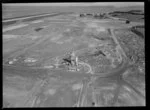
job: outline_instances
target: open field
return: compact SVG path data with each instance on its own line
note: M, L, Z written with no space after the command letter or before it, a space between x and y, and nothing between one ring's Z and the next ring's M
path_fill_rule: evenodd
M134 18L138 19L142 16L136 15L130 16L126 15L125 18L130 19L130 17L133 19L129 24L124 21L108 18L110 17L95 19L97 18L80 17L79 14L83 12L97 13L114 12L116 8L109 6L93 7L89 7L27 7L29 8L23 7L6 7L3 11L3 20L9 19L11 21L3 23L3 108L32 107L40 108L41 107L85 107L132 106L146 106L145 93L145 65L144 57L145 59L144 47L145 33L144 22L140 22ZM124 10L137 9L136 7L131 7L127 9L123 7L118 7L117 10L121 11ZM39 16L43 13L56 13L56 15L52 15ZM122 15L116 17L124 17ZM141 6L139 9L144 9ZM36 17L30 15L37 15Z
M38 7L28 6L28 8L25 7L27 6L21 6L21 9L19 6L15 7L7 6L4 5L3 12L3 19L19 17L24 16L35 15L45 13L56 13L65 12L82 13L104 13L116 11L123 11L134 10L141 9L139 10L143 10L145 9L141 6L142 7L137 6L139 7L134 6L126 8L127 7L118 7L118 8L111 6L100 6L102 7L96 6L87 6L89 7L85 6L86 7L82 6L69 6L71 7L67 6L68 7L60 6L53 6L49 7L49 6Z

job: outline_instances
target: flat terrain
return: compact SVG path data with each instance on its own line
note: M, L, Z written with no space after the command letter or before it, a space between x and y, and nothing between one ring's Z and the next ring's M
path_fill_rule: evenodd
M3 107L86 107L99 106L97 107L106 106L145 106L145 73L139 70L138 66L132 65L127 55L128 51L124 43L126 41L126 37L121 37L126 35L129 40L131 35L136 39L138 39L140 35L131 31L131 28L138 25L144 26L144 22L131 21L133 22L127 24L123 21L111 19L102 19L80 18L78 14L74 13L66 14L65 13L56 16L36 17L20 20L19 18L15 18L19 20L3 23L3 98ZM78 67L78 71L70 70L71 67L67 63L63 63L65 57L69 59L66 53L70 55L73 51L79 60ZM99 47L104 53L99 56L95 56L100 53L93 54ZM5 15L4 20L16 16L14 12L13 16ZM133 42L126 44L135 48ZM135 67L136 72L133 71L132 67ZM21 17L22 12L20 11L19 16ZM141 39L141 46L143 43ZM24 16L29 12L27 11Z

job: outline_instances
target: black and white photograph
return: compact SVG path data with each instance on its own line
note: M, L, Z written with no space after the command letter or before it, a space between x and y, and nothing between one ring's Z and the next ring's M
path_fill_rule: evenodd
M145 59L145 12L144 8L145 4L144 2L65 2L51 3L53 2L42 3L2 3L2 60L2 72L2 108L49 108L62 107L64 108L69 107L73 108L90 107L142 107L146 106Z

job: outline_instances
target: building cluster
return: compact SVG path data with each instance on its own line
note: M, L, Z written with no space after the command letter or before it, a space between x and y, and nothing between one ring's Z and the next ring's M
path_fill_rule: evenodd
M130 22L128 19L122 18L113 17L110 15L106 13L83 13L79 14L79 17L84 18L84 17L88 18L101 19L112 19L116 20L125 21L126 24L129 24Z
M106 13L83 13L78 16L82 17L86 17L98 19L104 19L108 18Z

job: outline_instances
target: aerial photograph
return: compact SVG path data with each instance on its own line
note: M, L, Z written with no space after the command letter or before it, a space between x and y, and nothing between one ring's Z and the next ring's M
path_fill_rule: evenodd
M2 53L3 57L2 92L2 99L3 103L2 108L45 108L64 107L62 108L71 107L82 107L140 107L146 106L145 69L145 29L144 2L92 2L52 3L49 2L45 3L2 3Z

